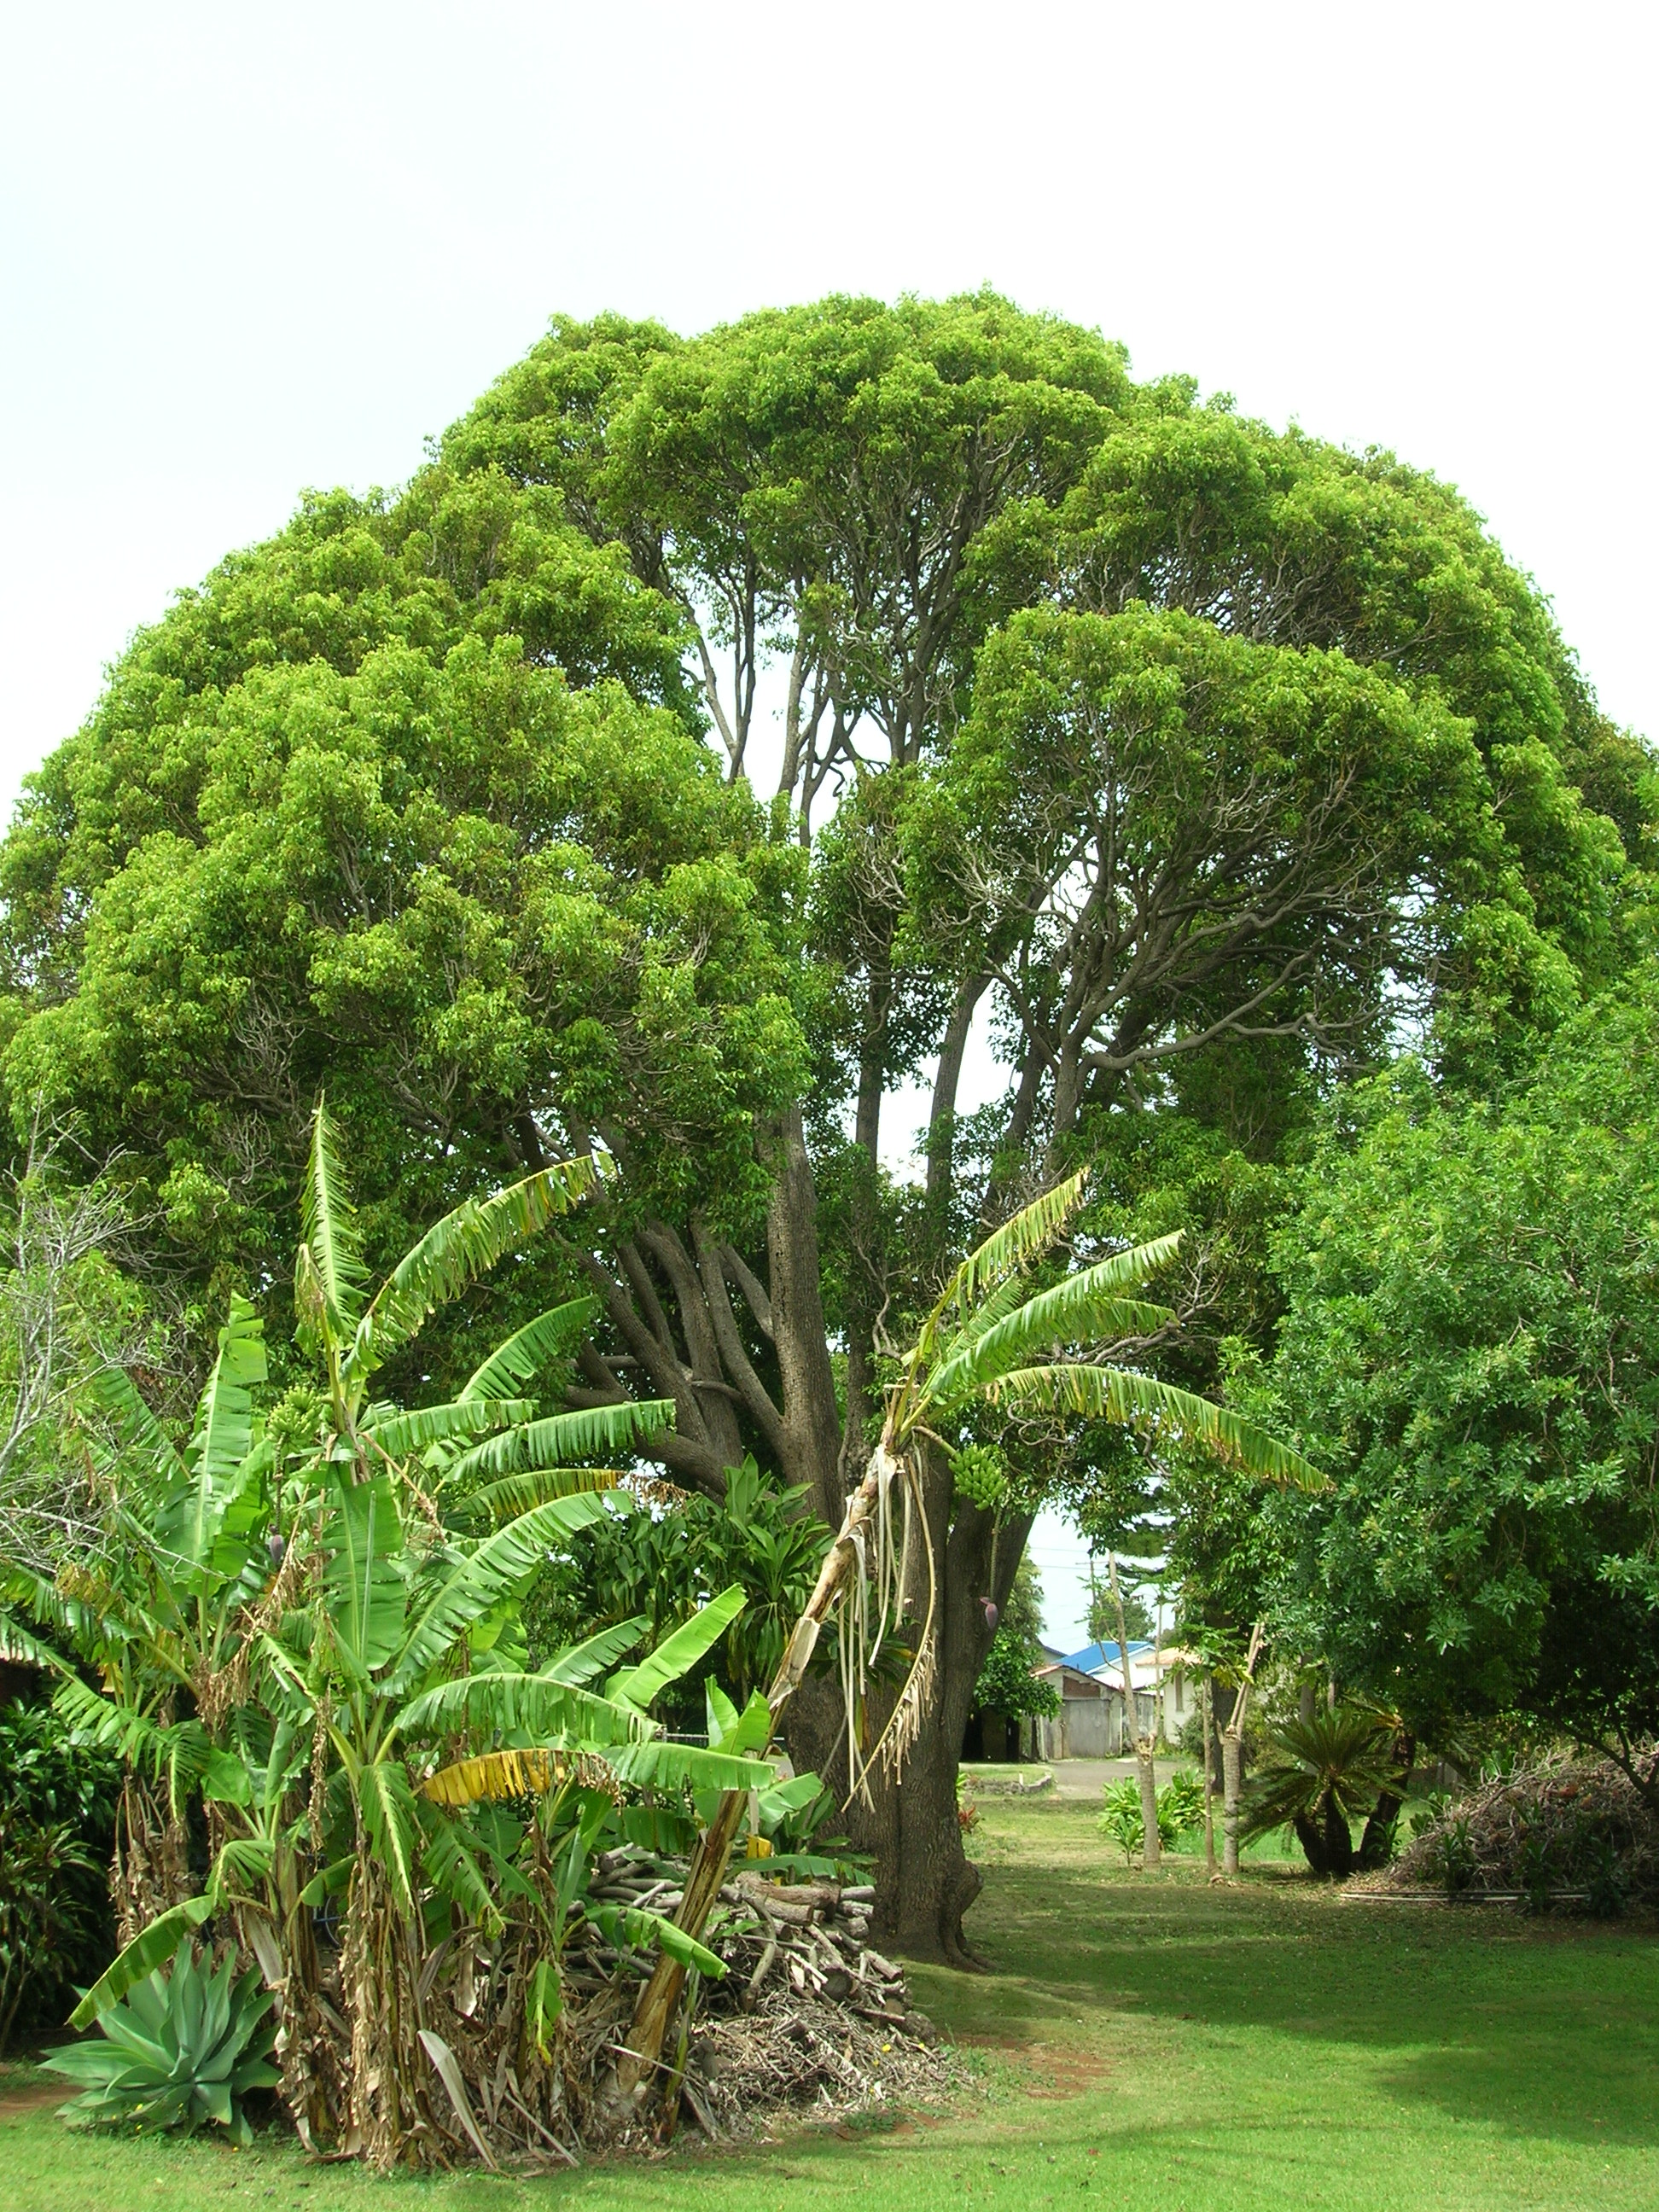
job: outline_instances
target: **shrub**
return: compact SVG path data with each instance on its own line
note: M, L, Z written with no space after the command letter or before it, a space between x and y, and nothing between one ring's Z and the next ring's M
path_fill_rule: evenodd
M1200 1773L1187 1768L1174 1774L1158 1793L1158 1818L1162 1846L1171 1849L1182 1836L1200 1827L1203 1819L1203 1785Z
M118 1771L109 1755L76 1746L52 1710L14 1702L0 1708L0 1774L4 1776L5 1803L0 1816L0 2051L16 2037L60 2025L69 1992L76 1983L91 1980L114 1946L106 1881Z
M223 2127L241 2145L252 2140L240 2100L250 2089L276 2087L279 2075L267 2061L275 2037L270 1993L263 1990L257 1969L236 1979L232 1959L212 1971L186 1938L165 1975L160 1968L100 2015L96 2025L106 2040L65 2046L50 2053L44 2065L85 2087L62 2110L79 2122L155 2132L179 2127L191 2133L206 2120Z
M1105 1784L1103 1797L1103 1810L1097 1824L1101 1833L1117 1843L1128 1863L1141 1851L1145 1831L1138 1779L1126 1775ZM1201 1777L1191 1770L1182 1770L1173 1776L1157 1793L1157 1814L1161 1850L1173 1850L1182 1836L1202 1822L1203 1799Z

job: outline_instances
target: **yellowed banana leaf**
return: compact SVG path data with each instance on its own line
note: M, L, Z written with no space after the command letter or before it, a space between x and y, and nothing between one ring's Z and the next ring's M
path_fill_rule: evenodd
M486 1800L507 1800L543 1794L569 1781L616 1793L615 1778L604 1761L589 1753L545 1747L501 1749L456 1761L437 1771L422 1784L422 1794L434 1802L456 1808Z

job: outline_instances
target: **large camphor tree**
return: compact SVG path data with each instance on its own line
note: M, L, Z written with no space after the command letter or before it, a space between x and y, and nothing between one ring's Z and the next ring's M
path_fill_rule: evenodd
M1246 421L1179 379L1136 385L1115 345L987 295L934 304L834 299L682 340L654 325L556 320L394 499L313 498L278 539L232 559L128 650L88 723L35 776L0 861L9 972L5 1079L14 1116L71 1110L91 1154L113 1155L165 1231L157 1268L182 1298L285 1295L285 1221L319 1086L346 1131L371 1246L390 1251L469 1189L603 1145L622 1172L580 1237L514 1265L427 1363L453 1364L561 1291L603 1300L575 1402L672 1400L660 1454L677 1481L714 1496L749 1450L836 1527L878 1425L890 1366L958 1256L1024 1201L1144 1123L1207 1111L1242 1066L1259 1114L1379 1054L1401 1023L1433 1018L1447 1066L1495 1071L1616 965L1646 757L1601 717L1543 604L1452 490L1380 453L1360 458ZM1036 1424L1012 1437L1018 1483L957 1485L942 1452L921 1462L938 1568L938 1653L902 1790L881 1775L855 1815L882 1868L881 1911L894 1941L956 1959L979 1877L963 1856L951 1782L974 1686L1022 1551L1043 1466L1076 1470ZM896 1092L920 1079L933 1092L916 1181L883 1170ZM808 1685L790 1711L807 1763L831 1760L840 1711ZM963 1071L990 1055L1006 1083L990 1105L958 1112ZM1085 1212L1071 1255L1097 1260L1113 1241Z

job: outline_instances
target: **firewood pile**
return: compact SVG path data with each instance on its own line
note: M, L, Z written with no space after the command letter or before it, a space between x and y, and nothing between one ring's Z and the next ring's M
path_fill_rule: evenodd
M769 1878L758 1861L738 1864L704 1939L728 1966L726 1978L702 1982L678 2089L684 2112L711 2141L740 2141L794 2117L840 2118L888 2104L937 2103L951 2086L951 2070L932 2021L911 2002L902 1969L871 1943L872 1887L821 1880L787 1883ZM672 1911L678 1896L644 1867L617 1854L600 1866L594 1895L604 1901L647 1903L658 1911ZM631 1961L633 1974L643 1980L650 1960Z
M695 1977L688 2033L667 2051L656 2093L637 2106L619 2097L615 2076L635 2001L655 1962L655 1946L609 1943L592 1918L579 1923L563 1954L564 2003L549 2054L526 2053L518 2027L526 1982L509 1940L498 1954L435 1976L426 2006L465 2101L434 2081L429 2114L448 2159L482 2155L491 2164L570 2164L593 2152L659 2149L687 2122L713 2142L734 2143L801 2120L832 2121L884 2106L907 2108L942 2103L956 2077L932 2022L911 2003L902 1968L872 1945L870 1887L772 1879L760 1861L735 1863L702 1940L727 1966L725 1978ZM678 1905L685 1864L625 1848L599 1858L589 1889L593 1906L643 1907L669 1916Z
M1659 1910L1659 1753L1635 1762L1645 1790L1613 1762L1558 1765L1497 1778L1461 1801L1446 1807L1435 1824L1413 1840L1393 1865L1362 1887L1405 1893L1434 1892L1476 1901L1484 1897L1608 1914L1626 1909Z

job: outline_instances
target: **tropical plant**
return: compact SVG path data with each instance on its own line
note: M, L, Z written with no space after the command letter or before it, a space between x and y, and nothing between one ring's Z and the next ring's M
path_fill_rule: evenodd
M1287 1827L1293 1829L1314 1874L1332 1878L1346 1877L1358 1863L1350 1827L1398 1784L1397 1722L1370 1707L1344 1703L1303 1718L1284 1721L1269 1731L1263 1764L1245 1790L1242 1825L1246 1839Z
M602 1839L627 1834L626 1792L647 1787L668 1801L645 1824L653 1840L690 1838L674 1802L686 1790L768 1789L773 1769L750 1754L765 1726L726 1704L712 1749L667 1742L651 1709L732 1629L745 1595L729 1588L629 1664L648 1626L640 1617L610 1625L529 1669L515 1612L550 1548L629 1503L615 1473L580 1463L600 1449L630 1450L672 1418L672 1406L635 1404L544 1416L517 1391L578 1334L592 1308L550 1310L515 1331L449 1400L410 1411L374 1393L374 1377L432 1310L599 1182L591 1162L544 1171L445 1218L372 1292L330 1120L317 1110L295 1288L301 1333L322 1375L314 1434L267 1431L252 1402L264 1364L258 1316L234 1305L186 1449L177 1452L125 1375L101 1374L93 1394L112 1488L132 1536L125 1581L80 1575L73 1595L26 1581L18 1591L102 1669L102 1694L59 1662L58 1709L127 1759L129 1785L158 1788L176 1832L194 1793L204 1802L211 1857L205 1885L192 1883L180 1852L168 1895L131 1893L129 1942L76 2008L76 2026L100 2019L209 1919L234 1929L283 1996L283 2094L306 2138L389 2160L435 2140L429 2082L436 2075L463 2135L479 2142L458 2052L472 2008L456 1984L478 1942L514 1947L507 1986L544 2074L561 2006L561 1960L573 1927L662 1943L684 1963L718 1974L720 1961L659 1916L587 1900L587 1863ZM326 1908L339 1929L338 1962L322 1959L312 1916ZM529 1800L529 1820L501 1809Z
M94 1976L110 1949L111 1916L106 1880L120 1771L116 1759L73 1741L70 1729L50 1707L15 1702L0 1706L0 1777L3 1777L4 1804L0 1812L0 2052L25 2033L60 2024L66 1990Z
M252 2136L242 2101L250 2090L276 2087L280 2076L268 2061L275 2034L271 1993L262 1989L257 1967L238 1976L233 1958L225 1958L216 1969L188 1938L180 1943L167 1971L158 1969L97 2015L101 2038L58 2048L43 2060L46 2068L83 2086L82 2094L60 2109L76 2122L155 2133L179 2127L188 2133L211 2121L245 2147Z
M1160 1836L1167 1847L1172 1847L1182 1836L1195 1832L1202 1824L1204 1810L1204 1790L1200 1773L1191 1769L1181 1769L1169 1778L1158 1791L1158 1804Z
M742 1702L775 1674L785 1644L813 1587L831 1532L805 1509L803 1491L778 1487L750 1456L729 1471L723 1498L659 1489L650 1512L603 1517L575 1534L560 1560L547 1566L526 1599L524 1626L532 1644L550 1646L608 1622L642 1616L654 1638L665 1633L720 1589L739 1586L747 1601L718 1649L702 1665ZM702 1674L681 1686L689 1711L702 1707Z
M1133 1777L1121 1776L1106 1783L1103 1793L1103 1808L1097 1822L1100 1832L1118 1844L1127 1864L1141 1852L1144 1833L1144 1822L1139 1786Z
M88 1877L95 1881L100 1869L69 1822L33 1822L7 1811L0 1814L0 2054L9 2049L17 2026L40 2021L72 1978L76 1966L96 1932L97 1911L87 1894Z
M1099 1832L1117 1844L1125 1854L1126 1864L1141 1854L1144 1840L1144 1818L1139 1784L1134 1777L1123 1776L1105 1784L1103 1793L1103 1809L1097 1822ZM1198 1776L1189 1770L1180 1770L1157 1791L1156 1803L1160 1848L1172 1850L1182 1837L1201 1825L1203 1815L1203 1790Z

